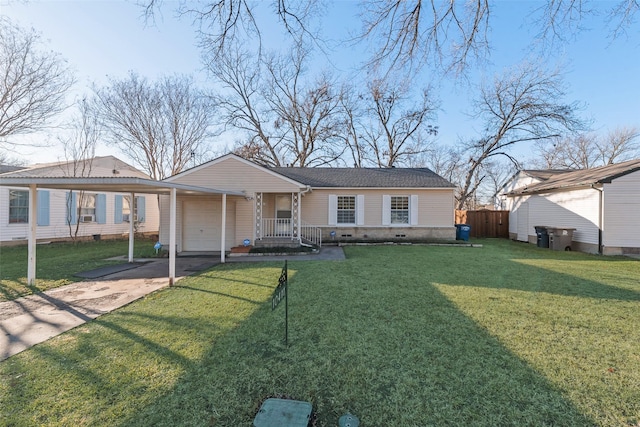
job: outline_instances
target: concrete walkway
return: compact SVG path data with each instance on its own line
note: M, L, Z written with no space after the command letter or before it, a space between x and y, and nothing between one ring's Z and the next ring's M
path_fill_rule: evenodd
M82 324L123 306L152 292L168 286L168 259L147 260L135 266L128 265L126 269L115 268L116 272L109 274L108 269L98 272L87 272L89 277L93 277L92 273L105 275L94 280L78 282L14 300L0 303L0 361ZM250 262L296 260L339 260L345 258L341 247L325 247L320 253L309 255L228 257L227 262ZM176 257L176 281L184 277L209 268L219 263L219 257Z

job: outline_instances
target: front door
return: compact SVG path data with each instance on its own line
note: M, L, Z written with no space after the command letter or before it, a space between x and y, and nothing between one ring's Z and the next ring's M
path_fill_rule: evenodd
M276 210L275 214L276 220L276 232L278 236L291 236L291 219L292 215L291 208L291 195L276 195Z

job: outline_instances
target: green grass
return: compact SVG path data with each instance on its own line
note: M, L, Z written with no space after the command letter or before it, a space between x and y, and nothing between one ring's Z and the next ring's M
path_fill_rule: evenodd
M103 240L98 242L55 243L44 245L37 245L36 252L36 286L28 286L27 281L27 270L28 250L27 246L0 247L0 301L13 300L22 296L43 291L81 280L73 274L119 262L105 260L109 258L128 254L128 240ZM150 257L155 256L152 240L140 239L135 242L134 249L134 257Z
M313 403L318 426L335 426L340 415L349 411L359 416L363 426L637 426L640 422L640 261L550 251L508 241L488 240L482 248L413 246L346 247L346 262L290 261L290 346L283 345L284 306L271 311L270 299L283 263L227 264L179 281L175 287L163 290L0 363L0 425L211 426L249 426L263 398L282 394Z

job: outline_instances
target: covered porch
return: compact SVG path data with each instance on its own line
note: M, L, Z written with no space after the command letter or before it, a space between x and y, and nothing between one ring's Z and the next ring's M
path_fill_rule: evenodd
M255 193L254 238L255 246L261 247L292 246L308 245L318 247L322 247L322 236L321 229L304 221L301 207L304 191L287 193L273 193L259 192Z

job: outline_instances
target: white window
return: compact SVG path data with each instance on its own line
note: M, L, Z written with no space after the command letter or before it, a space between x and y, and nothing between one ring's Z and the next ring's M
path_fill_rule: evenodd
M390 205L390 220L391 224L409 224L409 196L391 196Z
M383 195L383 202L382 221L383 225L418 225L418 214L419 208L418 199L418 195Z
M78 210L80 222L94 222L96 213L96 194L86 193L82 193L80 199L79 206Z
M328 225L364 225L364 218L365 214L364 209L364 195L360 195L354 196L350 195L346 196L340 195L329 195L328 202Z
M138 201L139 197L134 197L133 209L131 209L131 201L130 203L131 196L124 196L122 202L122 220L125 222L129 222L131 219L131 214L133 210L133 220L136 221L138 220L138 207L139 203Z
M28 191L10 190L9 195L9 223L11 224L28 223L29 195Z
M336 211L337 219L337 224L356 224L356 196L337 196L337 213Z

